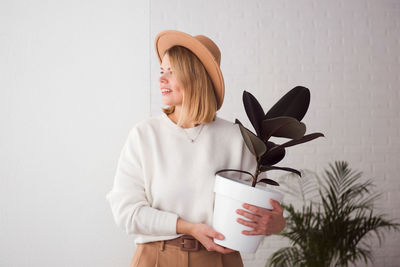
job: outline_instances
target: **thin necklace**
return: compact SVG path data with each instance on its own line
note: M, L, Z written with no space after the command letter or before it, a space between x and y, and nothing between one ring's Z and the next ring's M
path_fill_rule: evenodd
M182 129L186 136L192 144L193 143L194 143L196 139L197 139L201 132L204 126L204 124L201 124L200 129L197 134L196 137L192 138L191 138L185 130L183 127Z

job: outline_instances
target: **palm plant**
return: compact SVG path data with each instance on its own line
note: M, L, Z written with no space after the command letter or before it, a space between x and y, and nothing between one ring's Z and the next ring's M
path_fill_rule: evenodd
M292 204L282 205L288 213L286 229L280 235L289 239L292 246L282 248L272 254L266 266L305 266L309 267L320 266L347 266L360 260L366 263L373 260L371 247L368 242L370 237L376 235L381 245L384 230L399 230L399 224L385 218L385 215L377 215L374 211L374 201L378 199L380 195L371 191L373 184L371 180L360 182L361 172L356 173L350 169L346 161L335 161L335 166L329 164L331 170L325 170L325 174L318 188L319 197L320 201L308 201L300 210L296 210ZM309 183L305 183L309 189Z

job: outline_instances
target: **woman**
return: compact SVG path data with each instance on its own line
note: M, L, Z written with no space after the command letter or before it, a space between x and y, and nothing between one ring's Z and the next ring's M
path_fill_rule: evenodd
M144 267L157 266L244 266L239 252L220 246L213 242L213 238L224 239L223 235L212 229L214 175L217 170L227 168L254 170L256 163L244 143L237 125L217 117L216 113L223 103L224 95L224 82L220 67L220 51L214 42L206 36L192 36L182 32L169 30L159 33L155 40L156 52L161 65L161 73L159 81L163 104L167 106L161 115L147 119L135 125L130 132L119 159L113 189L107 194L116 223L125 229L127 233L137 235L135 242L137 246L131 265ZM245 204L243 209L237 209L239 223L255 229L251 231L242 231L248 235L268 235L280 232L285 227L285 220L282 215L282 209L278 202L270 200L274 208L272 211Z

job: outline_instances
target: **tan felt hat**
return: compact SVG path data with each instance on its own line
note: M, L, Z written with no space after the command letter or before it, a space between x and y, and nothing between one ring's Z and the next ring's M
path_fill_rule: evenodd
M216 91L215 93L217 98L217 109L221 108L224 98L224 81L220 66L221 54L219 49L215 43L209 38L203 35L192 36L186 33L174 30L167 30L165 31L159 32L155 38L155 48L160 65L166 50L176 45L182 46L190 50L197 56L204 66L212 80Z

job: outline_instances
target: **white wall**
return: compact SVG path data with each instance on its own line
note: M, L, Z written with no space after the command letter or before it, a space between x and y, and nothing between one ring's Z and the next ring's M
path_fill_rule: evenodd
M149 36L149 6L147 1L76 1L45 1L1 0L0 5L0 191L0 266L127 266L134 251L132 239L115 227L105 195L111 188L118 155L129 130L133 123L150 113L149 79L149 55L151 47Z
M400 2L395 0L345 1L290 0L214 1L153 0L149 1L4 1L0 3L0 206L0 266L127 266L134 252L133 238L125 235L113 222L104 194L111 188L118 155L130 127L140 119L160 112L160 101L157 81L159 66L154 51L153 37L161 30L178 29L194 35L205 34L215 40L222 52L221 67L225 78L226 99L218 115L230 120L239 119L248 124L241 101L242 90L247 90L256 95L267 109L296 84L311 89L311 105L304 120L309 132L322 131L326 137L289 149L282 165L321 171L333 160L347 160L352 168L363 171L365 178L375 178L378 191L384 192L380 205L381 211L400 219L399 143L400 55ZM375 266L396 266L399 261L400 233L390 233L380 249L374 239ZM246 267L263 266L268 256L287 242L270 236L255 255L244 255ZM275 177L283 173L270 173Z

